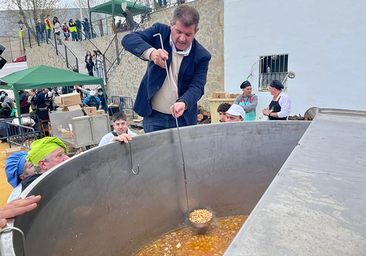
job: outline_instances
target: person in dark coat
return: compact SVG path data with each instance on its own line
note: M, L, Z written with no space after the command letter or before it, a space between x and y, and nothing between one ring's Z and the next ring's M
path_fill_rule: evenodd
M142 31L135 32L124 36L122 40L122 44L125 49L136 56L148 62L146 72L141 82L134 105L134 111L144 118L143 122L144 132L149 132L176 127L175 116L172 104L173 100L179 126L197 125L197 103L204 94L204 88L206 84L208 68L211 54L194 38L198 30L199 14L193 7L186 5L181 5L175 9L170 26L160 23L156 23L151 27ZM165 60L171 74L171 79L169 83L165 67ZM165 51L162 50L161 41L159 37L154 37L158 32L161 35ZM172 99L170 92L171 87L175 93Z
M106 112L104 113L107 113L107 104L104 98L104 95L103 90L104 89L100 88L98 90L98 97L102 105L102 109ZM107 99L108 101L108 99L107 95L105 95Z
M42 90L43 89L37 89L36 91L36 95L33 99L33 101L32 101L37 108L37 110L41 109L42 108L46 108L45 95Z
M41 19L38 19L38 23L36 25L36 31L38 35L40 42L44 42L45 40L45 36L46 28L45 23L41 22Z
M77 30L77 42L78 40L82 41L82 25L79 19L77 18L79 17L76 17L75 22Z
M94 64L91 58L90 59L86 59L86 67L88 71L88 73L90 76L94 76L93 72Z
M3 102L1 105L0 116L0 118L10 118L10 117L12 110L7 102Z
M27 101L28 100L25 92L23 91L25 90L21 90L20 92L19 90L19 100L20 104L21 114L25 114L29 113L30 110Z
M85 19L82 25L83 25L85 35L85 39L90 39L90 32L89 23L87 18L85 18Z

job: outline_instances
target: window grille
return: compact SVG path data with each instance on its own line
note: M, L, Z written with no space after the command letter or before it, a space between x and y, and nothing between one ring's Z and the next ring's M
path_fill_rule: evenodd
M282 82L286 78L288 71L288 54L283 54L281 55L276 55L260 56L259 67L259 91L267 91L270 83L274 80L278 80ZM286 92L286 88L287 78L284 83L284 89Z

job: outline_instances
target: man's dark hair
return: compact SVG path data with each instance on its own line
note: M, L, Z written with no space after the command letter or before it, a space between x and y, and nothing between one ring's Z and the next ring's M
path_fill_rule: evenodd
M175 25L178 19L185 27L191 27L189 26L195 25L195 31L197 31L200 17L198 12L195 8L188 5L180 5L175 9L172 20L172 25Z
M123 112L118 112L114 114L113 114L112 118L113 122L117 121L123 119L121 120L127 121L126 116Z
M221 112L226 113L229 109L231 106L231 104L227 103L221 103L218 107L217 112Z

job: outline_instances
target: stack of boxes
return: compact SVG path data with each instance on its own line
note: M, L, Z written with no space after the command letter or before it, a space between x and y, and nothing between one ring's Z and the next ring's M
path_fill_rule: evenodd
M96 107L85 107L83 108L85 112L88 116L100 115L105 114L105 111L103 110L97 110Z
M81 101L80 94L76 93L69 93L71 94L66 94L56 97L55 98L55 102L61 109L62 107L62 111L72 111L81 109L80 105L81 103Z

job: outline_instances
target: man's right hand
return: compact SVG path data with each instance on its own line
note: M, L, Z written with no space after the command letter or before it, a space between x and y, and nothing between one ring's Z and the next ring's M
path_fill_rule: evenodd
M112 141L120 141L122 143L126 143L127 145L129 140L130 141L132 140L132 136L128 134L122 134L116 137L114 137Z
M41 198L41 196L37 195L39 196L31 196L27 198L23 199L19 198L11 202L0 208L0 228L4 227L7 223L7 219L13 218L24 213L34 210L37 206L37 202L39 202Z
M168 60L168 52L161 49L155 49L157 50L153 50L150 55L150 60L154 62L156 65L160 66L160 67L165 69L165 60Z

